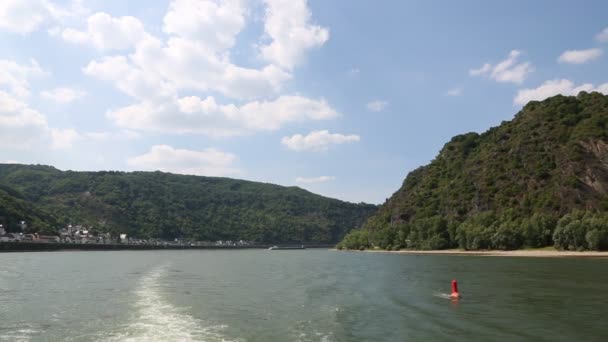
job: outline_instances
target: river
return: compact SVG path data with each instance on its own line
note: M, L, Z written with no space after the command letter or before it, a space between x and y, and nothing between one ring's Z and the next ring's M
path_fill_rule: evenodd
M0 341L391 341L467 341L472 340L539 341L608 340L608 259L524 258L430 255L401 255L313 250L270 251L262 250L185 250L167 251L46 252L0 254ZM455 302L438 297L436 293L449 292L451 279L458 279L462 300Z

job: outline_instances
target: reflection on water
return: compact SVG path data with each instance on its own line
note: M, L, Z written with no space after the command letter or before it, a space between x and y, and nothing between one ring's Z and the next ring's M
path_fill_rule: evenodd
M242 251L138 251L29 253L0 254L0 341L351 341L536 340L569 341L573 340L602 341L608 334L608 328L600 318L608 315L608 278L606 260L499 258L448 256L426 256L354 253L315 250L280 252L258 250ZM458 279L463 299L455 301L444 298L452 279Z

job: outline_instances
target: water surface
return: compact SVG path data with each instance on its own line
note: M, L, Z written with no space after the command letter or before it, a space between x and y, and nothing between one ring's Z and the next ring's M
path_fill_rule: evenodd
M603 341L608 340L608 260L590 259L525 258L354 253L319 250L269 251L261 250L188 250L170 251L53 252L0 254L0 341L388 341L499 340L570 341L574 340ZM463 300L456 302L436 297L436 293L449 292L452 278L458 279Z

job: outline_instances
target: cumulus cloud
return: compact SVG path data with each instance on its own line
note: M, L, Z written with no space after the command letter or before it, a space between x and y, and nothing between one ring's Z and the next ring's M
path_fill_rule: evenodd
M337 179L333 176L320 176L318 177L297 177L296 180L297 183L303 183L308 184L315 183L319 183L331 181Z
M106 56L88 63L82 70L85 74L114 84L117 89L135 99L135 103L128 106L109 110L107 116L121 127L134 130L147 130L180 134L193 133L223 136L242 134L258 130L276 130L286 123L308 120L323 120L336 117L337 113L325 101L298 96L280 96L284 83L292 78L291 70L301 59L309 48L321 44L318 35L325 36L326 30L310 24L311 17L306 1L266 1L266 32L270 41L267 45L259 46L268 64L255 68L236 65L231 61L230 53L238 34L245 26L248 13L247 2L236 0L217 1L211 0L172 0L163 21L163 30L168 36L161 38L145 32L138 35L144 37L136 42L132 54ZM202 93L220 93L228 104L219 104L216 96L193 96ZM115 23L117 19L109 17L106 21ZM285 32L291 32L288 40ZM75 41L82 38L75 35ZM233 99L240 102L229 103Z
M70 128L66 129L60 129L54 128L50 130L51 136L51 148L56 149L63 149L72 147L74 143L83 139L83 136L75 130Z
M40 76L47 74L40 66L37 61L32 59L28 65L24 64L20 64L12 60L6 60L0 59L0 86L6 86L11 93L20 97L25 97L29 96L29 79Z
M185 38L186 39L199 41L212 51L223 51L234 46L236 35L244 28L246 20L245 16L247 11L243 1L239 0L231 0L219 2L215 1L183 0L175 0L170 3L168 11L163 20L163 28L164 32Z
M449 89L446 93L447 96L460 96L462 93L462 89L460 88L451 88L453 89Z
M507 82L520 84L526 79L527 75L534 70L530 62L518 62L518 59L522 52L518 50L512 50L506 59L494 65L486 63L479 68L469 70L469 74L472 76L483 76L498 82Z
M311 131L308 135L296 134L290 137L283 137L281 143L288 148L295 151L326 151L330 146L360 141L360 136L356 135L345 135L337 133L331 133L327 130L323 130L321 131Z
M113 83L119 90L128 95L139 100L153 100L158 101L162 99L174 97L176 93L176 89L170 82L154 71L148 72L144 69L133 66L127 57L123 56L113 56L111 57L105 57L99 61L92 61L83 69L84 73L102 80L115 82Z
M129 16L125 16L117 18L113 17L106 13L100 12L92 15L87 19L87 27L85 31L81 31L71 28L63 29L60 34L62 39L69 43L78 44L88 43L100 50L119 50L132 48L138 42L144 38L146 34L144 26L139 19Z
M115 139L129 139L137 136L136 133L127 132L113 133L102 132L98 133L83 133L71 128L55 128L49 126L46 116L31 107L20 99L11 94L0 90L0 149L44 149L48 147L52 149L65 149L73 147L75 143L87 140Z
M596 35L596 40L603 43L608 42L608 28L606 28L601 31L601 32Z
M128 159L127 163L132 169L142 170L159 171L190 175L213 176L229 176L239 174L241 171L234 166L237 157L233 154L210 148L198 151L183 149L177 149L167 145L155 145L145 154Z
M126 35L131 43L136 42L135 52L127 56L114 56L91 62L84 70L88 75L114 82L120 90L130 95L136 91L132 87L148 87L156 82L156 88L165 88L174 93L193 90L206 92L214 91L228 97L243 100L270 96L278 94L284 83L292 78L290 71L301 59L308 48L318 45L316 37L327 31L309 24L310 12L305 1L267 1L266 30L271 42L260 47L262 53L270 64L256 68L245 68L232 63L228 50L234 45L236 36L245 26L247 9L241 1L235 0L219 2L211 0L173 0L163 20L163 31L169 35L166 41L144 32L143 26L132 23L136 34ZM118 25L119 19L103 14L104 22ZM82 41L84 36L68 30L75 41Z
M261 46L261 54L264 59L281 67L290 70L296 65L301 62L307 50L323 45L329 38L329 33L328 29L317 25L311 24L311 13L308 7L306 0L264 0L267 7L266 12L264 28L266 35L272 40L269 44Z
M239 106L233 104L223 105L217 103L214 97L210 96L204 99L194 96L173 99L160 103L147 101L108 112L108 117L116 124L121 127L136 130L160 131L180 134L189 133L199 133L214 136L228 136L244 134L255 131L270 131L279 129L284 124L311 120L315 121L331 119L339 115L323 100L315 100L298 96L282 96L272 101L255 101Z
M54 149L61 149L73 147L74 143L92 137L87 134L83 134L71 128L66 129L50 127L46 116L34 109L26 102L30 93L29 84L29 79L38 76L47 74L34 59L28 64L20 64L11 60L0 60L0 148L11 149L43 149L47 147ZM59 103L67 103L77 100L86 94L82 91L70 88L57 88L40 92L42 97Z
M592 49L580 50L569 50L564 52L559 56L558 61L562 63L577 64L583 64L592 60L599 58L602 54L602 50L598 48L590 48Z
M487 75L492 69L492 65L488 63L486 63L481 66L481 67L477 69L473 69L469 70L469 74L472 76L476 76Z
M83 98L87 94L84 91L77 89L65 87L56 88L51 90L42 91L41 96L46 99L53 101L60 104L67 104Z
M530 101L540 101L552 96L560 94L568 96L571 95L576 95L582 91L588 91L586 92L597 91L608 95L608 83L605 83L596 87L592 84L588 83L576 86L572 81L565 79L556 79L554 80L548 80L538 87L536 88L525 89L519 90L514 100L514 104L520 105L524 105Z
M41 138L48 134L48 127L46 119L41 113L31 108L25 103L19 99L8 93L0 90L0 148L29 148Z
M385 109L389 104L387 101L380 100L376 100L370 102L366 105L368 110L375 112L379 112Z
M276 94L280 91L284 82L290 79L291 75L272 65L268 65L259 69L245 68L232 64L226 56L208 50L203 42L190 40L179 37L172 37L165 43L154 37L148 36L137 45L134 54L127 56L113 56L90 62L84 69L85 73L103 80L113 81L120 90L132 96L140 87L164 89L163 93L194 90L201 91L216 91L230 98L243 99L249 99ZM155 96L156 92L150 94L144 92L146 99ZM135 97L142 98L142 94L138 93Z
M97 141L105 141L128 140L133 140L138 139L142 136L138 133L130 130L124 130L117 132L102 131L92 132L88 132L84 133L84 136L89 139Z
M87 12L87 9L82 5L82 1L78 0L72 0L68 6L61 6L49 0L3 0L0 6L0 28L12 32L20 34L27 34L36 30L44 24L60 21L65 18L77 16Z

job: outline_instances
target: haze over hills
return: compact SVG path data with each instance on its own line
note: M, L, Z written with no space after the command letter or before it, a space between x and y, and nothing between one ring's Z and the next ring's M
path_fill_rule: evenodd
M596 92L590 93L581 92L577 97L556 95L541 102L531 101L512 120L490 129L483 134L469 133L453 137L429 165L423 166L409 173L402 186L365 224L364 229L351 232L340 245L349 248L367 248L373 246L390 249L408 248L417 249L441 249L459 247L467 249L515 249L523 246L538 247L553 245L566 249L608 249L608 114L608 97Z
M299 242L334 243L340 240L346 232L361 225L367 217L377 210L377 206L362 203L355 204L320 196L299 188L224 178L179 175L159 172L85 172L61 171L50 166L32 165L0 164L0 198L2 211L0 215L10 230L17 230L18 220L26 220L30 229L52 233L62 225L73 224L85 225L96 231L128 234L135 237L148 238L189 238L199 240L246 240L262 242Z

